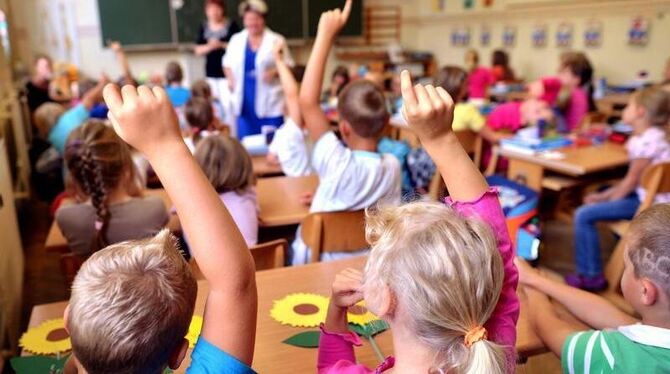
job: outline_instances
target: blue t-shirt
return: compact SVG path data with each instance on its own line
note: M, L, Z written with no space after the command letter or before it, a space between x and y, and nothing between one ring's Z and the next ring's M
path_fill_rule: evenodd
M186 102L190 99L191 95L190 90L182 87L173 87L168 86L165 89L168 96L171 102L174 107L180 107L186 104Z
M211 374L215 373L238 374L257 374L254 370L234 357L208 342L202 336L199 337L195 347L192 352L191 357L191 364L185 373L190 374Z
M83 104L80 104L70 109L61 115L56 124L51 130L48 136L48 140L60 154L64 153L66 142L71 132L88 120L90 115L88 111Z

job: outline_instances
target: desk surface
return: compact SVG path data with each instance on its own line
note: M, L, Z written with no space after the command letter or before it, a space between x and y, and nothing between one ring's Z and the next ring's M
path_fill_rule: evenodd
M519 160L538 165L548 170L559 173L575 177L582 176L596 172L615 168L627 165L629 161L627 153L623 145L608 142L600 146L568 147L556 150L565 156L563 159L552 159L539 155L529 155L523 154L509 150L500 149L500 154L505 157L512 159Z
M268 163L266 156L252 156L252 168L256 176L261 177L271 176L276 175L280 175L283 173L280 165L273 165Z
M256 274L259 301L258 308L257 334L253 368L260 373L285 373L290 374L314 372L317 357L316 350L293 347L282 343L282 341L300 332L309 330L281 325L270 317L270 310L274 301L290 293L307 292L329 295L332 281L338 272L348 267L362 269L365 262L364 256L352 259L327 263L318 263L309 265L262 271ZM522 300L521 315L517 328L517 348L520 355L526 357L545 352L544 346L539 338L533 332L526 317L525 311L527 307ZM28 327L34 327L46 320L61 317L67 302L34 306ZM375 367L378 362L370 345L365 341L363 347L356 348L357 360L369 367ZM207 281L199 281L195 313L199 315L203 313L208 286ZM385 356L392 354L392 337L388 330L375 338ZM190 362L190 353L186 359L179 372L183 372Z
M318 177L314 176L306 177L283 177L263 178L258 180L256 188L260 211L259 218L261 227L270 227L297 224L301 222L309 213L309 206L305 204L301 201L301 197L306 193L315 191L318 185Z

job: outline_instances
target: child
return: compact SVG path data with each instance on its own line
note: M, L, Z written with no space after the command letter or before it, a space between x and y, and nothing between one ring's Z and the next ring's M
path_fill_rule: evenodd
M191 355L192 361L189 373L222 372L237 374L255 373L250 367L253 357L257 308L257 300L253 259L231 216L182 141L175 113L164 90L159 87L124 87L122 94L118 87L110 85L105 89L105 100L110 110L115 129L123 140L146 155L177 208L196 260L209 285L201 335ZM111 246L91 256L82 267L74 281L72 295L64 317L71 338L73 355L68 367L93 372L160 373L168 366L173 370L178 368L187 351L188 343L184 338L191 320L196 298L197 285L188 265L177 248L175 239L164 231L152 239L126 242Z
M212 106L210 101L200 97L195 97L188 100L184 108L184 115L186 122L190 128L185 131L186 134L185 141L188 147L193 151L201 139L209 136L216 132L223 130L225 133L224 127L214 115Z
M231 119L229 115L230 111L225 111L223 106L217 97L213 97L211 88L209 84L206 80L197 80L191 87L191 97L194 98L198 97L210 101L215 117L218 118L221 123L227 125L235 122L230 122Z
M620 285L624 298L632 305L640 319L628 315L601 297L568 286L545 277L519 259L520 282L532 288L526 288L529 308L529 318L536 332L548 348L561 358L564 373L670 373L670 281L668 269L668 259L670 255L670 232L667 225L670 220L670 204L661 204L652 207L639 214L632 222L626 237L626 248L624 254L624 270ZM548 296L564 305L572 314L595 330L583 331L558 317Z
M171 102L174 107L183 107L190 98L191 94L189 90L182 86L183 76L183 72L179 62L171 61L166 65L165 75L166 87L165 89Z
M284 42L277 42L274 47L275 62L286 100L286 112L284 117L286 121L280 128L276 130L272 142L269 147L268 158L268 163L281 165L282 170L285 175L291 177L307 176L313 173L311 165L302 115L299 102L299 85L296 78L283 57Z
M342 90L348 85L351 80L349 74L349 70L346 66L338 65L332 73L330 85L326 91L324 91L322 101L331 105L336 106L337 104L337 99Z
M497 134L486 126L486 119L482 116L477 107L470 103L463 102L467 93L467 84L468 74L463 69L453 66L444 66L438 73L435 79L435 85L444 89L453 99L455 104L454 111L454 116L452 126L452 130L456 132L460 131L471 130L478 133L487 141L492 144L497 144L502 137Z
M549 122L554 119L554 114L549 105L544 101L540 99L530 97L522 102L514 101L499 105L491 112L487 119L487 126L494 131L498 131L505 130L511 132L515 132L524 126L537 124L541 119Z
M196 160L228 209L244 238L248 246L255 246L258 241L258 207L256 195L254 188L255 180L250 156L244 148L237 140L225 135L214 135L203 139L198 143L194 155Z
M392 155L377 153L377 144L381 134L388 122L389 114L386 108L384 95L380 88L370 82L362 80L350 84L339 94L338 109L340 115L339 130L346 147L330 129L330 125L320 105L320 95L326 62L334 39L347 20L351 6L351 0L347 0L343 14L339 10L322 13L315 43L306 69L305 78L300 93L300 105L309 137L314 143L312 166L318 175L320 183L313 197L310 212L319 212L360 210L377 203L400 204L400 166L398 160ZM300 238L299 232L293 246L292 261L294 265L308 262L311 255Z
M516 81L515 75L513 69L509 65L509 58L507 53L503 50L495 50L492 55L492 72L495 82L512 83Z
M68 110L65 109L62 105L54 103L46 103L41 105L36 111L34 116L35 124L40 135L48 140L61 156L63 154L66 142L71 132L89 119L92 108L100 101L103 88L108 81L107 77L103 75L97 85L83 96L79 104Z
M363 275L353 270L347 270L336 277L325 324L321 326L318 366L319 373L380 373L393 368L399 372L426 373L514 373L515 325L519 315L519 302L515 292L517 277L513 252L503 213L494 190L488 188L486 181L465 152L450 127L453 113L453 102L444 89L418 85L413 88L409 73L405 71L402 78L405 118L438 166L451 195L446 205L435 203L411 203L398 208L383 208L376 212L368 212L366 235L373 246ZM358 336L348 331L347 310L363 299L370 310L390 324L396 358L390 357L374 371L355 364L353 345L361 345Z
M633 127L633 134L626 146L630 161L629 169L623 180L611 188L586 196L584 200L585 204L576 211L574 223L575 231L575 254L577 266L577 274L566 276L566 282L575 287L593 291L602 290L608 286L602 272L601 254L596 224L601 221L628 219L633 217L645 195L645 191L638 186L642 174L647 167L665 162L670 162L670 147L665 129L670 120L670 94L658 88L647 88L633 94L623 113L623 121ZM670 202L670 194L659 194L655 202Z
M490 85L494 83L494 77L490 70L479 66L479 56L476 50L470 48L465 55L465 61L468 71L468 97L471 102L479 106L488 101L488 90Z
M64 157L72 182L76 202L62 204L56 212L56 221L74 254L86 257L108 245L134 239L148 238L159 232L168 223L168 214L161 198L153 196L142 197L142 186L138 184L138 175L128 146L117 136L112 128L99 120L90 120L73 131L68 140L65 150Z

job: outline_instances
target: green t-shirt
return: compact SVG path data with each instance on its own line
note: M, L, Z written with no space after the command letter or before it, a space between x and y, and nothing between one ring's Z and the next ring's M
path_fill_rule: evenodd
M586 331L573 334L565 341L562 350L562 362L563 372L567 374L587 373L642 373L646 374L665 373L670 373L670 350L667 346L663 347L645 344L632 340L621 332L614 330L604 330L600 331ZM637 325L643 329L649 326ZM635 326L629 326L625 328L635 329ZM652 340L656 338L647 336ZM664 334L666 339L668 334Z

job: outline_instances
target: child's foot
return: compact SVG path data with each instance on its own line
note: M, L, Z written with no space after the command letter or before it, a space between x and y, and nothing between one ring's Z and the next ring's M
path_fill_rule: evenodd
M578 274L570 274L565 277L565 281L568 285L588 291L593 292L597 292L606 289L608 285L607 281L602 274L594 276L586 276Z

